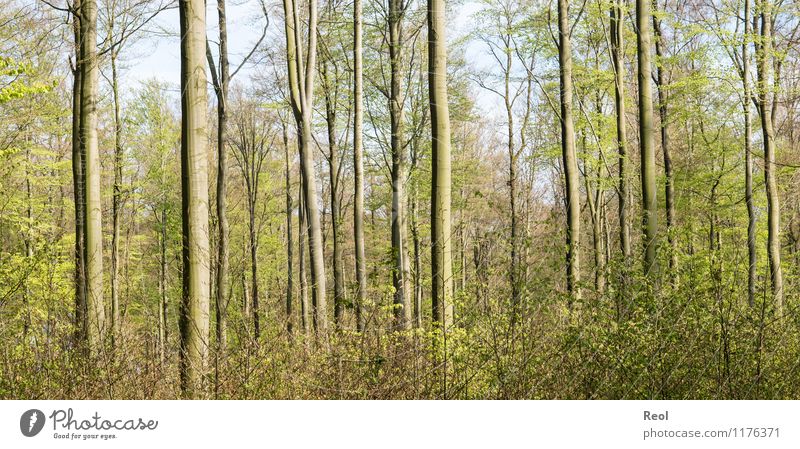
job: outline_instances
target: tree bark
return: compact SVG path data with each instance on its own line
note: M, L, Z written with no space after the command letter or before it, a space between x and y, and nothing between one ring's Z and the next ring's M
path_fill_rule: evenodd
M333 242L333 248L332 267L334 275L334 323L337 329L341 331L345 298L344 274L343 269L343 249L341 239L341 224L339 175L340 169L340 159L338 144L336 136L337 116L336 108L338 101L336 92L337 88L330 83L338 83L336 72L331 80L327 60L321 66L321 75L325 101L325 116L328 138L328 156L331 210L331 223Z
M96 0L82 0L81 5L82 14L81 27L83 60L81 66L83 70L82 79L81 124L83 145L85 145L84 176L86 241L85 246L86 288L88 340L90 350L99 351L105 342L106 329L103 290L103 250L102 227L102 206L100 172L101 171L97 127L98 118L97 109L98 86L97 31L97 9Z
M303 203L306 213L310 262L311 285L314 307L314 327L327 343L327 328L326 283L321 225L317 199L316 176L313 157L312 126L313 95L317 50L317 0L310 0L308 6L309 11L307 49L307 59L303 61L300 33L300 21L297 4L294 0L283 0L287 46L287 62L292 108L298 128L298 143L300 158L303 198Z
M579 176L575 146L575 135L574 131L572 97L572 78L571 33L568 14L568 0L559 0L558 7L559 31L559 48L561 125L562 149L566 188L567 230L567 287L570 298L570 304L580 299L581 295L580 286L580 207Z
M293 335L293 327L294 323L293 314L293 244L292 217L293 205L291 187L291 179L288 132L286 122L282 119L282 135L285 157L285 180L286 220L287 260L287 281L285 307L286 319L286 329L289 336Z
M215 303L216 321L216 334L218 349L221 353L225 351L227 340L227 313L229 301L228 287L229 269L229 225L227 217L227 173L228 169L226 149L225 145L227 136L227 99L230 74L227 44L227 31L226 8L225 0L217 0L218 23L219 33L219 71L217 76L217 68L214 64L210 49L206 44L206 53L217 99L217 160L216 209L218 232Z
M299 273L301 312L301 320L304 334L308 336L310 332L310 312L308 290L305 251L308 230L306 220L306 212L304 207L304 203L302 191L302 186L300 186L300 192L298 196L299 243Z
M161 214L161 226L159 239L160 247L160 261L159 284L160 301L159 308L159 351L160 359L163 363L166 359L166 348L169 334L167 327L168 305L166 291L166 277L167 261L166 257L167 235L167 216L166 207L162 207Z
M768 0L762 0L760 4L760 42L757 46L758 74L758 104L761 120L764 155L764 164L765 186L767 198L768 228L768 253L773 300L775 309L781 314L783 305L783 279L781 266L780 243L780 206L776 176L775 142L773 118L774 93L770 93L774 85L772 69L772 55L773 51L772 32L772 17L774 5Z
M748 214L748 303L752 308L755 303L755 297L757 269L756 226L756 215L753 194L752 123L751 108L752 94L749 80L750 64L748 49L752 31L750 22L751 12L751 0L745 0L744 7L744 33L742 47L742 80L744 93L743 108L745 128L744 144L745 156L745 196Z
M429 96L431 116L432 148L431 234L432 238L432 313L434 324L445 330L453 324L453 279L451 245L451 172L450 127L447 87L446 0L428 0L428 68Z
M112 92L114 107L114 136L115 140L114 153L114 179L112 205L112 237L111 260L111 338L112 346L116 347L120 334L119 273L119 250L120 228L120 217L122 205L122 166L123 162L122 129L118 83L118 75L116 61L118 54L117 50L111 50Z
M362 0L354 0L354 133L353 137L354 181L354 233L356 276L358 289L356 294L355 307L357 330L362 333L365 329L365 323L362 308L366 300L367 291L363 217L364 213L364 185L363 162L363 58L362 41L363 37Z
M187 398L200 397L202 390L202 378L206 368L208 352L210 287L209 254L207 155L207 108L206 77L204 57L206 46L205 21L205 2L201 0L180 0L179 7L181 37L181 79L182 127L181 152L182 208L183 288L180 318L181 330L181 351L180 374L182 395Z
M82 138L81 112L83 64L82 27L80 21L81 11L80 0L76 0L73 5L73 29L75 44L75 66L73 70L72 127L72 155L73 189L75 212L75 246L74 250L75 264L74 334L76 344L82 344L87 337L86 330L87 326L86 319L87 312L86 299L85 254L84 250L85 242L85 206L83 161L85 150Z
M408 292L408 259L405 238L406 215L405 208L405 185L407 174L405 145L403 141L404 133L404 116L401 67L402 63L403 29L402 24L405 8L402 0L389 0L388 18L390 67L391 74L389 103L391 136L390 141L392 161L391 172L392 200L391 248L393 260L392 276L394 291L394 312L397 329L410 329L411 319L410 314L411 310Z
M656 178L655 155L653 131L653 109L651 79L651 60L650 49L652 36L650 28L651 12L651 0L636 0L636 20L638 31L637 36L639 103L639 116L640 146L643 226L644 242L644 272L646 277L652 280L656 279L657 271L656 249L657 245L658 219L656 187Z
M652 14L652 19L655 41L655 48L657 61L656 68L656 83L660 124L660 136L664 162L665 182L666 230L670 252L669 257L669 276L673 284L677 279L677 241L675 237L675 229L674 180L668 130L668 101L664 51L665 43L661 28L661 23L656 14ZM657 10L657 0L653 0L653 7Z
M624 89L625 81L624 46L624 19L621 6L621 0L614 0L610 14L611 53L615 79L614 83L615 93L616 137L618 156L618 184L617 193L620 248L622 260L617 303L617 318L621 318L626 307L623 303L623 298L627 288L629 277L631 254L629 211L628 199L630 195L630 184L628 179L629 161L627 150L627 133L625 99Z

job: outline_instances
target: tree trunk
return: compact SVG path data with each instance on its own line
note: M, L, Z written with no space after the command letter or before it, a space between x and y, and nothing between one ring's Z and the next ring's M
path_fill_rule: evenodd
M76 344L80 344L87 338L86 329L86 286L84 250L85 240L85 211L84 181L83 162L85 149L81 136L82 130L81 121L82 117L81 110L82 97L83 54L81 41L82 27L80 23L80 0L76 0L73 6L73 27L76 57L73 73L72 124L72 156L73 188L75 211L75 246L74 250L75 264L74 332Z
M660 130L661 143L664 161L665 181L665 196L667 237L670 250L669 259L669 275L672 283L676 282L677 274L677 241L675 237L675 228L674 179L672 165L672 161L668 135L668 98L666 90L665 67L664 47L665 43L661 28L661 22L655 13L652 17L655 41L655 48L657 60L656 81L659 108ZM653 6L657 9L657 0L653 0Z
M653 129L653 111L651 77L651 62L650 52L651 40L650 19L651 15L650 0L636 0L636 19L638 31L637 36L639 103L639 114L641 177L643 209L644 259L644 274L653 281L657 276L656 255L658 225L657 221L658 217L656 189L656 174Z
M446 7L445 0L428 0L428 68L429 96L431 116L432 148L431 234L432 238L432 313L434 323L445 330L453 324L453 279L451 245L451 168L450 145L450 126L447 85Z
M405 184L407 173L403 134L404 116L401 67L402 63L403 30L402 23L404 15L404 7L401 0L389 0L388 18L390 67L391 74L389 104L391 132L390 144L391 148L392 164L391 170L392 198L391 248L393 260L392 276L394 291L394 312L397 329L408 329L411 323L408 290L407 250L405 240Z
M331 86L330 82L337 83L336 75L332 81L329 77L327 60L321 66L321 76L325 99L325 116L328 138L328 155L331 211L331 223L333 242L332 268L334 273L334 323L337 329L341 331L345 298L343 263L343 251L341 239L341 221L339 195L339 175L340 167L338 143L336 138L337 104L337 98L333 92L336 88Z
M513 104L511 98L510 81L513 59L512 49L506 47L506 66L504 72L504 92L503 96L507 119L507 131L508 135L507 146L509 161L509 193L511 221L511 265L509 275L510 279L512 304L517 305L520 298L519 261L520 257L517 200L517 154L514 144L514 120Z
M258 240L255 221L256 209L256 199L254 190L248 194L249 232L249 239L250 243L249 247L251 262L251 284L252 304L253 336L256 341L259 339L260 333L259 301L258 260L257 254L258 248ZM257 177L253 177L254 184L258 182ZM253 185L253 189L257 188Z
M286 327L287 333L291 336L293 333L293 288L293 246L292 217L293 203L292 198L288 132L286 123L282 120L282 135L285 157L286 220L287 260L287 281L285 306L286 320Z
M558 8L559 26L559 59L561 94L561 121L562 155L564 167L566 192L567 226L567 287L570 297L570 303L580 299L581 294L579 285L580 279L580 207L579 176L575 146L572 98L572 64L570 36L571 32L568 17L568 0L559 0Z
M201 382L206 367L208 351L210 283L209 258L208 201L206 116L207 112L206 79L204 57L206 45L205 24L205 4L203 0L180 0L179 8L181 36L181 80L182 126L181 151L182 207L183 287L181 309L181 353L180 374L182 395L187 398L200 397L202 390Z
M783 281L781 265L780 244L780 207L776 176L774 123L773 125L773 105L775 101L774 94L770 93L773 87L772 60L773 47L772 38L772 16L774 5L768 0L762 0L760 6L761 43L757 46L758 71L758 91L764 153L764 169L768 216L768 253L773 300L775 309L781 314L783 305Z
M310 0L308 6L309 11L307 49L307 60L303 61L300 33L300 21L297 4L294 0L284 0L285 28L287 43L287 62L292 108L297 124L303 197L308 231L311 283L314 307L314 321L316 329L327 343L327 325L326 284L320 216L317 200L316 177L314 166L312 134L311 126L313 103L314 76L316 68L317 38L317 0Z
M364 241L364 225L363 221L364 209L363 139L363 60L362 41L363 37L362 20L362 0L354 0L354 126L353 144L355 177L354 184L355 195L354 202L354 233L356 276L358 288L356 296L355 307L357 330L362 333L365 329L365 325L362 308L366 300L367 287L366 278L366 267Z
M100 172L101 171L97 127L98 66L96 42L97 7L96 0L83 0L81 3L82 17L81 23L82 29L83 62L82 86L81 117L82 141L85 148L84 171L85 183L84 189L86 205L84 210L86 239L85 246L86 287L88 338L89 346L92 351L100 350L105 342L106 326L103 293L103 249L102 226L102 206Z
M301 318L304 335L308 336L310 331L310 312L308 292L306 267L305 250L307 232L306 215L301 185L300 189L301 191L298 196L299 236L299 273L301 309Z
M166 206L161 209L161 226L159 239L160 241L160 262L159 285L160 300L159 309L159 351L160 359L163 363L166 359L166 349L168 337L167 320L167 311L168 305L166 291L166 277L167 261L166 257L167 235L167 221Z
M749 81L750 65L748 50L751 37L750 20L751 5L750 0L745 0L744 9L744 33L742 47L742 78L744 93L743 107L745 128L745 143L745 196L748 214L748 304L752 307L754 306L756 285L757 265L756 232L756 217L753 196L752 123L751 108L752 94Z
M610 33L611 52L615 78L616 139L618 154L618 187L617 191L620 246L622 261L617 303L617 317L621 318L626 307L622 301L628 286L631 255L630 230L628 210L628 199L630 195L630 184L628 178L627 130L625 112L625 96L624 92L625 78L624 49L624 19L621 6L621 0L615 0L611 8Z
M111 338L112 346L116 346L118 342L120 327L119 280L119 255L120 221L122 202L122 166L123 160L122 135L120 111L120 105L116 59L118 54L116 50L111 50L112 92L114 107L114 133L115 137L114 158L114 180L112 206L112 221L111 276Z
M216 208L218 231L215 305L216 319L216 334L218 349L221 353L225 351L227 340L227 318L229 298L228 290L229 266L229 225L227 217L227 173L228 169L226 149L225 145L227 136L227 97L230 78L227 44L227 31L226 8L225 0L217 0L218 23L219 33L219 72L217 77L217 69L213 63L210 49L206 43L206 53L217 99L217 172L216 195L217 199Z

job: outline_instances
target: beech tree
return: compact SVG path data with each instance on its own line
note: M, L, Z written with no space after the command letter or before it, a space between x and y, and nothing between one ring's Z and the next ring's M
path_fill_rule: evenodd
M579 176L577 165L577 157L575 147L575 135L573 117L572 94L572 60L570 39L571 35L571 28L569 24L569 0L559 0L558 7L559 38L560 98L560 111L562 155L566 189L565 200L567 212L567 287L572 301L579 300L581 296L579 283L580 279L580 209Z
M653 128L653 102L651 81L652 65L650 51L652 39L652 32L650 27L651 17L651 0L636 0L637 58L639 118L640 175L642 195L644 265L644 271L650 279L655 279L658 225L658 214L656 192L656 170Z
M448 102L447 83L446 9L444 0L428 0L428 73L431 122L432 168L431 212L432 256L432 308L433 320L445 330L453 324L453 280L452 257L451 212L451 171L450 122Z
M305 215L310 261L310 272L314 328L325 338L327 331L326 281L323 255L321 222L317 199L316 175L312 147L312 118L317 52L317 34L318 8L316 0L309 0L308 5L308 18L307 37L304 44L298 5L294 0L284 0L283 4L287 58L287 67L290 96L290 102L297 126L298 149L300 154L301 182Z
M180 372L182 393L186 398L199 397L202 393L202 379L207 363L209 336L210 280L208 204L207 145L207 104L205 63L206 43L205 20L205 3L200 0L180 0L179 8L181 36L181 160L183 289L180 313L181 351Z

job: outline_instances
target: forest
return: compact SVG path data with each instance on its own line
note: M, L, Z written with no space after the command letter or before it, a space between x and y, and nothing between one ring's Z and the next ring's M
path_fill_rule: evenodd
M800 115L800 2L788 0L0 0L0 399L799 399L800 393Z

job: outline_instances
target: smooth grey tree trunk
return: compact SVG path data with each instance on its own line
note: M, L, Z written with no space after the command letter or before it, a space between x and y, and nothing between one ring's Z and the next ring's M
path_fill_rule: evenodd
M90 350L94 352L101 350L105 342L106 330L106 320L103 289L103 251L101 182L100 175L101 171L97 127L98 118L97 105L98 90L97 27L97 6L95 0L82 0L81 5L82 16L81 20L82 50L83 55L82 68L81 134L85 152L84 164L85 224L85 249L87 320L87 333Z
M558 7L559 29L559 46L560 90L562 153L565 177L567 220L567 287L570 297L570 305L581 298L580 281L580 185L575 146L575 137L573 117L572 92L572 77L571 34L568 17L568 0L559 0Z
M661 21L656 14L652 14L652 19L655 41L655 49L657 60L655 77L658 99L658 105L660 124L660 136L664 163L665 185L666 225L667 238L669 246L669 277L674 285L677 279L677 254L678 250L674 227L675 227L674 182L671 151L669 139L668 118L668 101L666 71L665 67L666 63L664 52L665 41L661 28ZM658 13L657 0L653 0L653 6Z
M777 83L773 80L772 61L773 54L772 29L774 4L768 0L762 0L759 5L760 17L760 42L757 46L758 73L758 106L760 112L764 153L764 170L767 201L768 227L768 253L772 293L774 306L781 314L783 305L783 279L781 265L780 242L780 204L777 187L775 150L774 119L775 94L771 92Z
M317 53L317 26L318 19L317 0L310 0L308 4L308 18L306 54L307 60L303 60L303 50L297 1L291 0L283 0L283 6L285 17L285 32L287 43L287 67L290 90L290 96L293 113L297 124L303 198L303 207L305 208L310 262L311 287L314 307L313 313L315 329L326 345L328 324L326 300L326 280L324 263L322 234L317 197L316 174L314 166L312 128L313 95Z
M645 276L652 280L656 279L657 273L657 262L656 258L658 223L658 214L657 205L655 152L653 130L653 102L651 82L651 57L650 50L652 38L652 33L650 28L651 14L651 0L636 0L637 50L637 61L639 96L639 116L640 146L643 226L644 266Z
M403 22L406 6L402 0L389 0L387 17L389 34L390 79L389 105L391 136L390 140L391 154L392 212L391 233L391 249L393 262L392 273L394 292L394 310L395 322L398 329L409 329L411 324L411 311L408 288L409 264L405 239L406 215L405 207L406 199L405 185L407 176L407 160L404 139L404 114L402 84L403 78L401 71L403 60Z
M354 124L353 147L354 169L354 237L357 290L355 304L357 330L362 333L365 329L365 322L362 308L366 301L367 289L363 215L364 217L364 185L363 162L363 52L362 47L363 33L362 0L354 0L354 93Z
M445 331L453 324L453 289L451 211L451 169L450 126L447 85L446 0L428 0L428 68L429 96L431 116L432 146L431 232L432 238L432 310L433 322Z
M205 2L201 0L180 0L179 7L181 37L181 96L182 110L181 147L183 287L180 318L181 330L181 352L180 373L182 394L186 398L196 398L202 395L202 380L207 364L209 335L210 279L207 152L207 103L205 61L206 42L205 19Z

